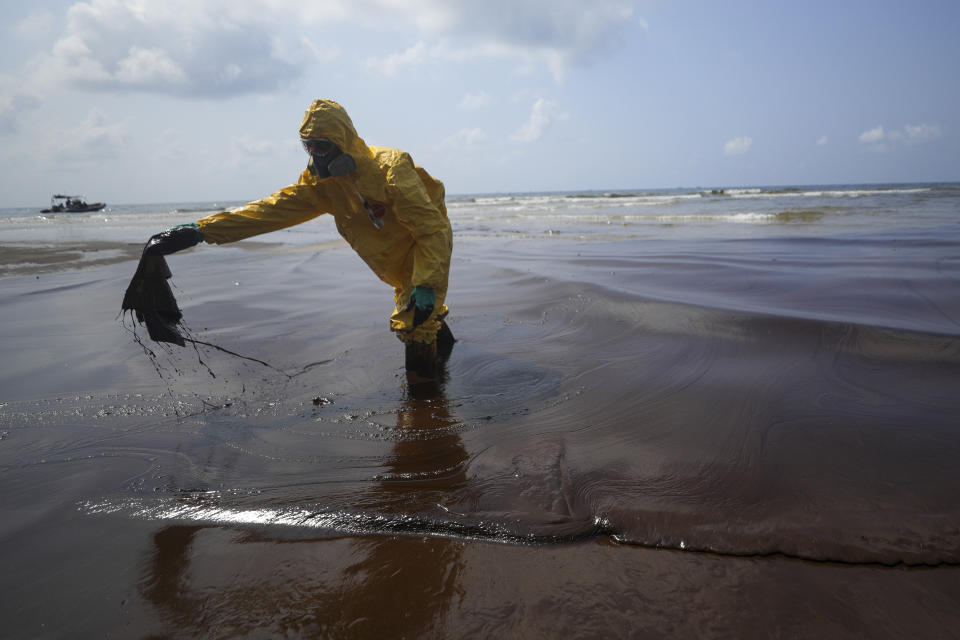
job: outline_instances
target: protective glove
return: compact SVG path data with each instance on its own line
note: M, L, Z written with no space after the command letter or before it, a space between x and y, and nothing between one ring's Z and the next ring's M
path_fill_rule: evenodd
M414 308L413 328L417 327L428 319L434 310L435 300L434 292L432 288L420 286L415 286L412 291L407 305L403 311L408 311Z
M176 226L153 236L149 239L144 249L144 256L158 256L167 255L194 246L203 240L203 235L196 224L191 223Z

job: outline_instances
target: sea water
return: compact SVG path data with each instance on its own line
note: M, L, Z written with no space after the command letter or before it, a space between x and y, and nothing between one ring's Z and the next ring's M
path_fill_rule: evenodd
M948 234L960 221L960 183L939 184L892 184L598 191L451 195L447 198L448 213L456 234L480 237L560 236L581 241L627 240L649 238L671 239L800 236L823 236L844 233L894 233L899 229L943 229ZM110 204L100 212L44 214L37 208L0 208L0 239L5 242L84 240L139 241L173 224L181 224L232 207L244 204L240 201L148 204ZM330 239L336 233L330 220L321 216L316 223L300 225L269 235L269 241L308 243Z

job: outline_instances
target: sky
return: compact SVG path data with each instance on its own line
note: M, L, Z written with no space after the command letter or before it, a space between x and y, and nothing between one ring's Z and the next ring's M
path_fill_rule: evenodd
M448 194L783 185L960 181L960 3L955 0L807 0L698 0L135 0L0 2L0 207L44 206L54 192L72 192L112 204L254 200L295 181L308 160L297 139L303 113L314 97L330 98L344 105L367 144L401 148L446 185Z

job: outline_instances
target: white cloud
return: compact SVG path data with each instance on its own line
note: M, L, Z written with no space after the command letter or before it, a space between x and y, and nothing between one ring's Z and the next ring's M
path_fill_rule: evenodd
M917 125L905 125L905 134L906 142L914 144L931 141L940 138L942 134L940 127L936 125L921 124Z
M431 55L425 43L421 41L402 52L390 54L385 58L381 60L374 58L368 58L365 63L368 69L389 77L396 76L402 69L406 67L419 65L428 59Z
M118 63L115 78L120 84L135 85L166 84L171 85L183 83L186 79L184 71L169 56L164 50L156 48L150 49L131 47L129 55Z
M517 142L530 143L539 139L550 124L557 119L558 114L556 102L540 98L532 105L530 116L526 123L510 136L510 139Z
M230 153L226 161L228 166L235 169L256 167L274 157L283 150L284 146L273 141L253 138L245 135L233 137L230 141Z
M432 59L457 62L481 58L507 60L518 73L546 67L559 82L570 65L591 62L618 46L629 33L649 28L637 14L638 0L524 0L489 0L483 3L465 0L328 0L309 2L298 0L89 0L75 3L67 10L65 30L52 38L51 48L32 64L30 74L39 77L47 88L71 86L103 91L154 91L186 96L227 97L240 94L271 92L300 78L311 64L328 62L340 52L334 43L345 26L366 29L414 27L419 31L415 45L377 60L365 60L367 69L393 76ZM43 32L48 37L55 21L49 12L40 11L20 23L19 33Z
M274 141L252 139L248 136L238 136L231 139L231 145L233 152L251 156L261 156L273 154L278 150L278 146Z
M485 131L479 128L467 128L459 131L444 139L441 143L441 147L448 150L471 150L477 147L481 143L485 141L488 137Z
M488 107L492 101L491 97L485 91L480 91L479 93L475 94L468 93L463 96L460 103L460 107L464 109L471 110L482 109Z
M380 21L392 24L413 23L419 30L423 40L435 42L429 46L432 56L451 61L462 61L480 58L510 60L518 73L529 73L541 66L546 67L559 82L570 65L593 62L604 53L616 49L631 30L648 30L648 24L636 15L638 0L594 0L587 4L579 0L488 0L482 3L470 0L359 0L343 7L341 18L370 20L370 14L378 15ZM409 56L409 50L395 55Z
M885 131L881 125L861 133L857 140L864 144L871 145L874 151L884 151L889 148L888 143L920 144L938 139L942 134L941 128L937 125L922 124L916 125L906 125L903 130Z
M593 60L598 54L618 45L622 36L632 27L646 30L649 26L636 15L638 0L596 0L586 3L581 0L488 0L482 3L469 0L394 0L385 4L404 7L424 32L453 40L466 49L503 53L508 52L521 57L530 56L547 65L557 77L568 64Z
M37 96L23 91L19 88L19 83L12 79L4 76L0 76L0 134L13 132L18 130L21 120L25 114L39 107L41 103Z
M33 110L40 106L40 101L34 96L26 94L15 94L11 95L0 95L0 133L9 133L15 131L19 128L20 121L23 115L28 111Z
M860 142L866 144L876 144L883 140L885 133L881 125L860 134L859 139Z
M127 145L128 136L126 124L121 122L109 122L104 114L97 109L92 109L82 123L69 129L52 131L46 143L49 154L70 164L79 165L94 164L102 160L116 157L121 149Z
M38 38L48 38L53 27L54 21L54 16L49 10L42 10L30 14L14 27L14 33L18 36L26 40L32 40Z
M163 92L191 96L228 96L245 93L271 91L302 74L303 65L290 62L276 46L275 28L257 8L269 2L248 0L195 2L188 0L166 0L160 3L141 0L91 0L75 3L68 11L65 31L54 42L48 53L33 61L31 73L48 87L72 86L98 90L121 91L133 90Z
M187 147L183 142L179 131L174 128L168 128L159 133L153 143L153 155L158 158L164 161L182 162L190 157Z
M817 146L823 146L827 145L829 141L828 137L824 135L819 138L816 143Z
M337 59L342 55L342 51L338 46L325 42L321 45L307 35L291 38L274 36L272 40L272 52L275 57L292 65L302 65L307 64L312 65L329 63Z
M742 155L749 151L753 141L751 137L742 137L734 138L725 143L723 150L725 155L730 156L735 156Z

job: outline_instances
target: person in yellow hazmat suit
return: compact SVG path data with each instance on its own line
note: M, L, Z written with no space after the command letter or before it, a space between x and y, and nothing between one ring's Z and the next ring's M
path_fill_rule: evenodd
M325 213L333 215L338 231L380 279L394 288L395 309L390 318L390 327L406 345L406 369L432 377L438 346L442 354L448 354L454 339L444 320L449 310L445 304L452 248L452 232L445 205L444 185L414 163L410 155L397 149L369 146L358 135L345 109L332 100L316 99L307 110L300 128L300 139L310 158L298 181L265 198L152 236L143 254L163 256L199 243L223 244L299 224Z

